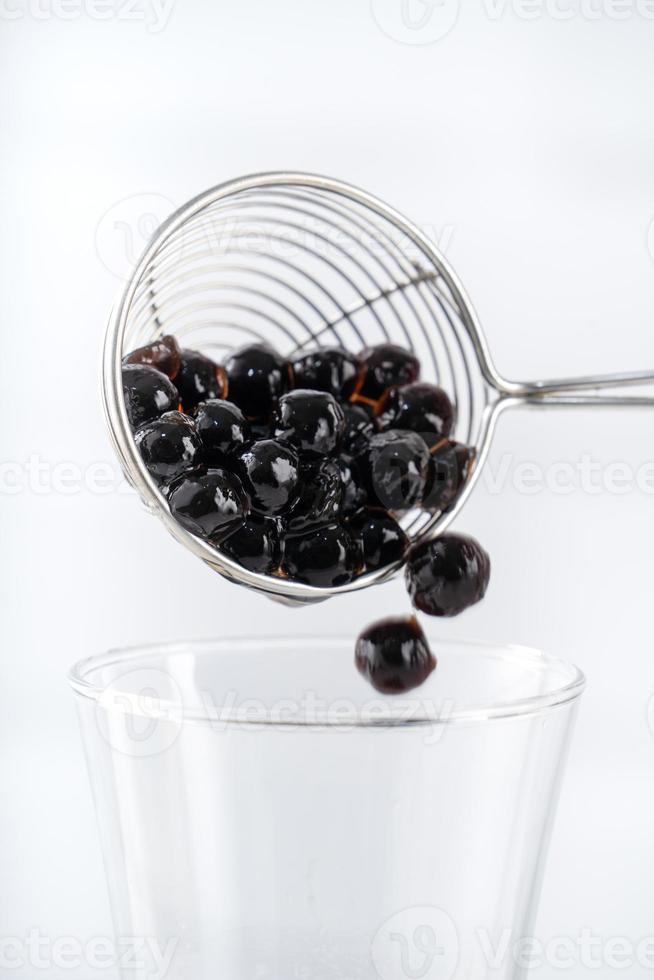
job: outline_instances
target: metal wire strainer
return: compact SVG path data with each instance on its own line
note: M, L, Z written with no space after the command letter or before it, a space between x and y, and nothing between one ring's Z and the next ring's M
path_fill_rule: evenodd
M496 371L475 313L454 272L432 242L411 222L370 194L337 180L308 174L278 172L244 177L222 184L197 197L178 210L158 229L128 282L107 326L103 361L103 402L112 438L127 477L149 508L156 512L176 539L225 577L292 604L316 601L385 581L398 570L398 564L366 575L344 586L324 589L251 573L183 529L170 515L165 499L147 472L133 441L122 395L121 361L124 354L164 334L173 333L182 345L199 349L219 360L232 348L258 340L267 341L285 355L336 344L355 351L387 340L412 350L421 359L423 379L439 383L451 397L457 414L452 437L477 449L476 464L454 508L441 516L413 510L401 522L413 541L436 535L454 520L465 503L484 464L498 413L514 404L654 404L654 397L610 393L613 388L654 382L654 371L529 383L509 382Z

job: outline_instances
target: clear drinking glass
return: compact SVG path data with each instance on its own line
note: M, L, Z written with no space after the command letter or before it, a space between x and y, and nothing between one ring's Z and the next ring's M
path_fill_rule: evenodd
M439 665L422 687L405 695L381 696L354 670L352 640L310 637L193 642L114 652L79 663L71 672L95 796L117 936L140 939L141 970L127 969L120 976L164 980L417 980L515 980L525 974L511 955L512 943L529 936L568 742L585 679L575 667L523 648L432 641Z

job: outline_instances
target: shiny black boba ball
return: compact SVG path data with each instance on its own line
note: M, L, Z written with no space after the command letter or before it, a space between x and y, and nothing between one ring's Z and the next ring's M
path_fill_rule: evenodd
M415 617L392 617L375 622L366 628L357 639L355 650L355 664L360 673L368 680L375 690L383 694L400 694L411 690L421 685L436 667L437 661L420 626Z
M361 370L359 358L340 347L327 347L308 353L292 361L290 365L293 388L317 390L330 393L339 398L347 398L352 392Z
M250 571L269 576L278 568L281 555L281 548L277 521L252 514L224 540L219 541L220 550Z
M279 401L275 416L275 438L292 446L305 457L317 457L331 455L339 446L344 432L345 422L343 411L333 395L323 392L301 389L297 389L282 396Z
M170 486L168 496L171 513L185 529L198 536L213 539L239 524L249 513L249 501L240 481L234 474L222 469L209 469L203 472L183 477Z
M423 498L430 462L429 452L422 438L414 433L402 430L390 430L373 436L369 443L367 451L359 458L365 469L365 476L370 497L386 510L401 511L408 510L417 505Z
M149 472L160 482L170 482L199 464L202 459L202 445L194 422L184 414L175 411L166 413L159 418L143 424L135 433L135 442Z
M146 422L159 417L167 412L177 410L179 406L179 395L177 389L167 376L153 367L139 364L133 365L128 364L122 367L122 384L127 415L132 428L136 428Z
M179 391L184 410L189 415L200 402L227 397L227 384L224 368L208 357L196 351L188 349L182 349L181 354L180 367L175 379L175 383Z
M367 505L369 498L364 471L360 461L342 453L338 459L342 485L341 512L344 517L352 515Z
M414 606L428 615L441 616L455 616L484 597L490 579L490 557L474 538L449 532L433 540L414 545L409 551L405 573L407 588Z
M382 404L379 419L381 429L398 429L412 431L421 436L430 449L450 434L454 420L454 412L452 404L446 392L438 386L426 383L418 382L405 386L391 389L387 394Z
M237 464L237 470L250 497L253 509L262 515L271 516L281 515L288 510L298 496L299 490L300 467L297 455L291 447L271 439L253 443L240 457Z
M327 459L314 463L310 463L302 467L299 482L299 496L286 516L284 522L285 531L289 534L303 533L308 528L337 521L339 517L343 490L340 467L336 461Z
M362 543L365 571L372 571L403 560L409 544L407 535L391 515L380 509L370 509L360 512L351 519L348 526L352 534Z
M249 421L265 421L270 415L278 399L288 387L288 372L286 362L269 346L262 344L253 344L241 348L230 355L225 363L228 381L228 398L238 405Z
M380 400L391 387L409 384L417 380L420 374L420 362L412 353L399 346L388 343L364 349L359 355L363 368L353 394L353 400L377 406Z
M177 342L174 336L168 335L155 340L150 344L134 350L123 358L123 364L145 364L155 368L163 373L172 380L177 376L181 363L181 353Z
M199 404L196 409L195 418L198 433L206 453L208 461L222 464L227 459L241 453L250 439L250 427L241 411L235 404L225 400L210 400Z
M352 456L358 455L365 450L370 440L379 430L378 422L365 408L355 404L347 403L342 406L345 417L345 428L342 443L342 451Z
M470 447L451 441L446 441L432 453L429 472L421 506L427 511L436 512L444 512L453 505L467 481L475 458L475 451Z
M363 557L360 545L342 525L332 524L312 529L301 535L290 536L285 539L282 572L292 579L316 587L327 588L346 584L351 581L361 572L363 565Z

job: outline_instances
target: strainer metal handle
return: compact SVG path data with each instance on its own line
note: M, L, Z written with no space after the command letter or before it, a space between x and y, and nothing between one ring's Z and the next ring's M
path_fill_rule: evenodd
M614 394L615 389L628 389L635 387L654 388L654 371L641 371L609 374L601 374L527 383L511 382L502 380L498 389L502 395L548 404L592 406L597 405L619 406L642 405L654 405L654 395Z

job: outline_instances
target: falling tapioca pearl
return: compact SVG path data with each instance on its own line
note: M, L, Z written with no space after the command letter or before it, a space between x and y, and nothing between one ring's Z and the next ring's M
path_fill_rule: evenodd
M428 615L448 617L457 615L483 598L488 587L490 576L490 557L475 539L461 534L447 533L433 540L414 545L408 553L405 575L408 592L415 607Z
M379 693L394 695L407 692L421 685L436 667L437 661L421 628L414 616L385 618L370 625L358 636L355 649L355 662L358 670Z

